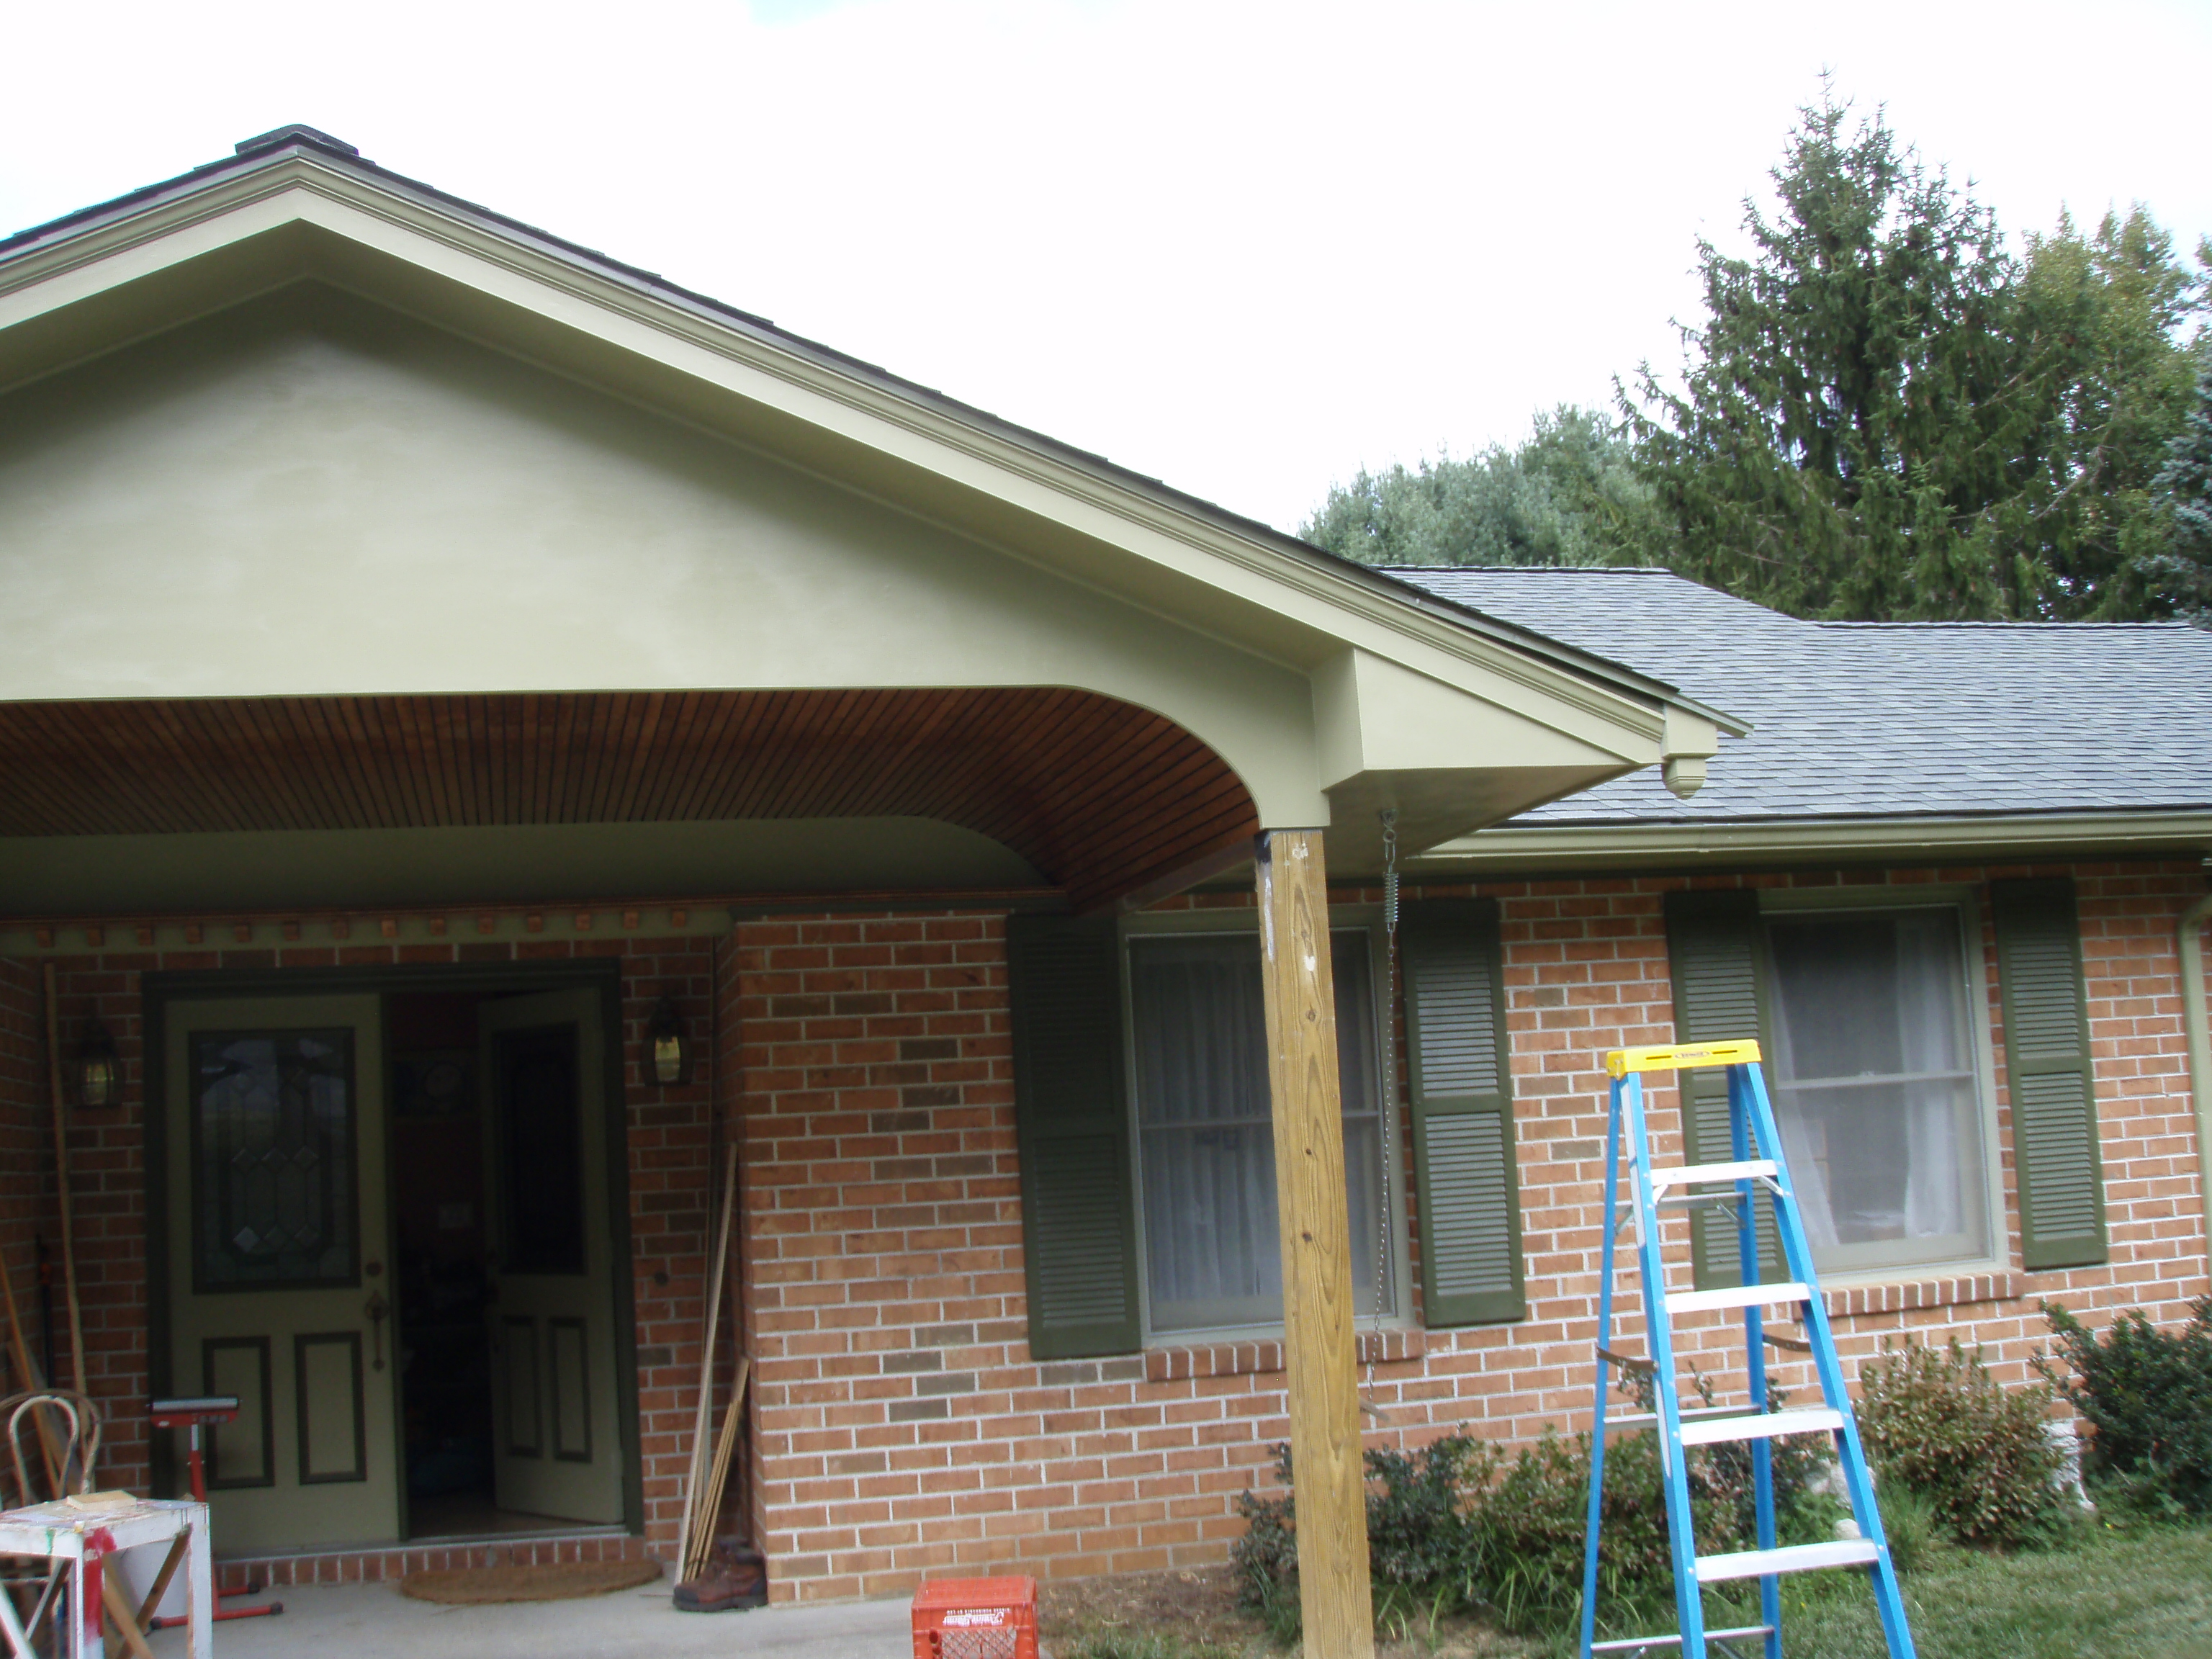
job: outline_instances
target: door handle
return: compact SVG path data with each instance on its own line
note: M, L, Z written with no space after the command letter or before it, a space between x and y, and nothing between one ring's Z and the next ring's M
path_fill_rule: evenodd
M384 1323L390 1312L389 1304L380 1291L372 1291L363 1310L372 1324L374 1349L373 1369L380 1371L385 1368L383 1348Z

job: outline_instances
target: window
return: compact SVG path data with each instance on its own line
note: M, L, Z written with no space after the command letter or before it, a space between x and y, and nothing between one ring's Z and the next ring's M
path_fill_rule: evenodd
M1134 934L1127 942L1127 987L1142 1256L1149 1329L1160 1334L1279 1325L1282 1289L1261 969L1253 932ZM1370 931L1333 929L1332 946L1356 1316L1373 1316L1379 1289L1384 1314L1395 1310L1396 1267L1379 1237L1386 1128L1380 1112L1375 983Z
M356 1134L351 1031L337 1030L195 1032L192 1036L196 1288L203 1292L269 1286L346 1285L357 1280L353 1163Z
M1948 905L1891 911L1769 912L1764 918L1769 975L1770 1083L1784 1148L1817 1268L1845 1273L1990 1255L1983 1097L1961 908Z

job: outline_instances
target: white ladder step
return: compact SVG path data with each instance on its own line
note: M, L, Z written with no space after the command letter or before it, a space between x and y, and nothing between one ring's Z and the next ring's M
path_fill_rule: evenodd
M1747 1414L1742 1407L1692 1407L1683 1405L1678 1407L1679 1416L1685 1422L1698 1419L1727 1417L1741 1418ZM1604 1420L1606 1427L1629 1426L1657 1423L1661 1419L1656 1411L1640 1411L1625 1414L1608 1415Z
M1656 1194L1668 1187L1777 1176L1778 1166L1772 1160L1753 1160L1650 1170L1650 1177Z
M1677 1632L1642 1638L1618 1639L1593 1643L1591 1653L1634 1652L1650 1649L1680 1646L1683 1638ZM1708 1641L1766 1636L1771 1632L1771 1627L1765 1625L1707 1630L1705 1635Z
M1784 1547L1769 1550L1751 1550L1698 1558L1695 1564L1698 1582L1705 1583L1832 1568L1872 1565L1878 1558L1877 1546L1863 1539Z
M1754 1285L1739 1285L1709 1290L1668 1292L1664 1300L1668 1315L1720 1310L1747 1308L1780 1303L1802 1303L1809 1300L1813 1292L1802 1282L1784 1281Z
M1844 1421L1841 1412L1826 1408L1809 1408L1767 1413L1706 1419L1682 1423L1680 1438L1685 1446L1717 1443L1840 1430Z

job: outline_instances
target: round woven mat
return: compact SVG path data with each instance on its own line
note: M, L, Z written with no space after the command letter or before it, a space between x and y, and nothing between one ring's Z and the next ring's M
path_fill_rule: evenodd
M457 1605L547 1601L593 1596L641 1586L661 1577L659 1564L648 1560L532 1565L509 1565L415 1572L405 1575L399 1583L401 1594L428 1601Z

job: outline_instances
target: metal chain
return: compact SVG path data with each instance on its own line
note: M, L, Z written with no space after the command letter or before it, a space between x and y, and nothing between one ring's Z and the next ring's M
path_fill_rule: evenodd
M1380 815L1382 830L1384 916L1386 939L1386 996L1380 1044L1382 1063L1382 1095L1378 1152L1382 1199L1376 1262L1376 1285L1373 1312L1378 1351L1385 1304L1386 1277L1392 1242L1391 1152L1398 1114L1395 1059L1395 1031L1397 1011L1399 897L1398 848L1395 809L1383 809Z

